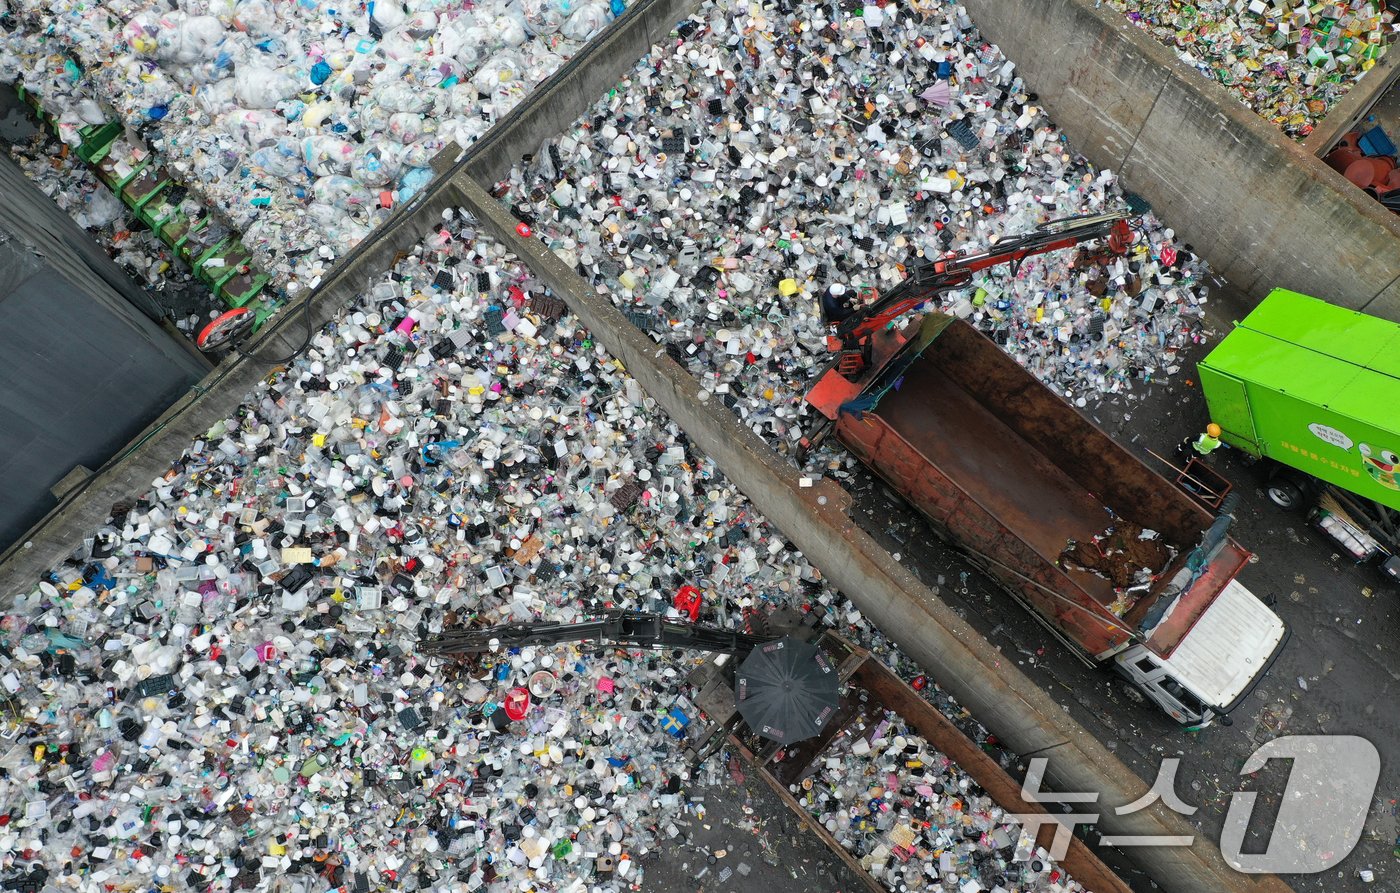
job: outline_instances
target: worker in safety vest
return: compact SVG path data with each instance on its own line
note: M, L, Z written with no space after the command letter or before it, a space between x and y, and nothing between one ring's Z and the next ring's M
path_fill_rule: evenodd
M1222 430L1218 424L1209 423L1204 433L1200 435L1192 445L1192 449L1201 456L1208 455L1221 445L1220 437Z
M1188 437L1181 442L1177 448L1178 461L1186 462L1192 455L1206 456L1222 445L1220 438L1222 430L1218 424L1211 423L1206 426L1205 432L1194 438Z

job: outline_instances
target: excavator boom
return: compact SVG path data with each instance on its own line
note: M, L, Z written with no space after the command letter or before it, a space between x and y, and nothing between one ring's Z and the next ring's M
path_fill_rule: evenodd
M1028 257L1075 246L1086 241L1105 238L1115 253L1123 253L1131 242L1131 231L1126 214L1108 214L1070 218L1046 223L1027 235L1003 239L990 249L974 254L955 252L936 260L921 259L908 268L909 276L894 288L864 305L852 308L842 308L823 304L823 315L828 327L828 344L835 351L857 349L864 340L941 293L967 285L975 272L1004 264L1016 264Z
M418 651L425 655L442 657L569 642L593 642L600 646L612 643L631 645L682 648L730 654L746 654L759 643L771 640L772 636L758 636L712 626L675 621L656 613L611 611L603 613L596 619L574 623L543 622L510 624L487 628L464 630L445 630L438 636L420 641Z

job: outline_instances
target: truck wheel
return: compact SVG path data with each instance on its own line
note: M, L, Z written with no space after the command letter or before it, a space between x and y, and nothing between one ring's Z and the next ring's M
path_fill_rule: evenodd
M1147 700L1145 695L1134 683L1124 678L1119 680L1121 689L1126 698L1134 704L1145 704Z
M1266 492L1270 500L1279 507L1285 510L1291 511L1300 508L1304 499L1302 490L1296 483L1283 476L1279 475L1272 478L1266 486Z

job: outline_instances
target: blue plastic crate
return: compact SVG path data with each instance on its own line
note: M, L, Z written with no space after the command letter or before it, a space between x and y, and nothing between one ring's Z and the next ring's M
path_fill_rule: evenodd
M1396 156L1396 147L1386 134L1381 126L1377 125L1364 133L1359 139L1358 144L1363 153L1368 156Z

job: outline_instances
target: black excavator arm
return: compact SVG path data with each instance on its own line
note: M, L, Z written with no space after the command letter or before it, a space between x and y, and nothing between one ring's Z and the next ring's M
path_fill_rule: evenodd
M772 640L771 636L758 636L712 626L675 621L656 613L609 611L595 619L573 623L542 622L516 623L478 629L445 630L437 636L419 641L419 652L429 656L444 657L569 642L593 642L600 646L613 643L651 647L672 647L730 654L745 654L758 644Z

